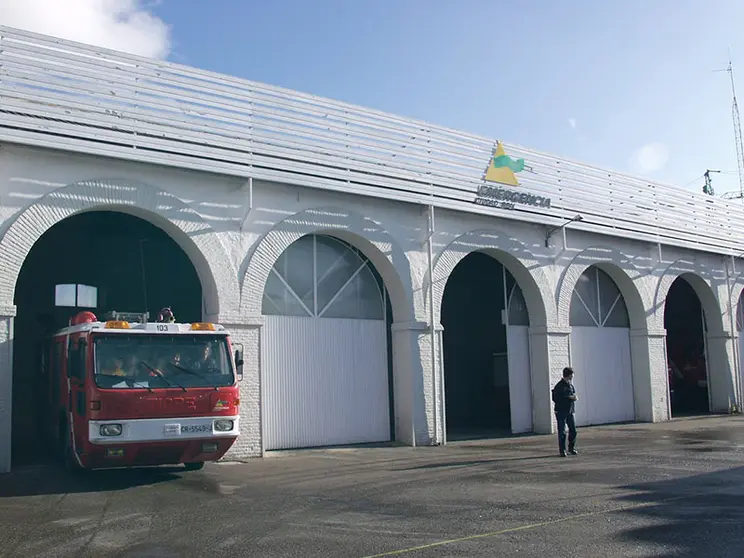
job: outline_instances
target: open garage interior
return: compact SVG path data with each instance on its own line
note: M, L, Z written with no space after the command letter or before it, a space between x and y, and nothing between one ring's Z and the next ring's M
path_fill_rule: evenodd
M441 305L441 321L443 328L443 340L447 437L451 440L504 435L532 431L532 423L530 363L528 330L529 318L522 291L512 275L498 260L484 253L474 252L463 258L453 270L446 284Z
M710 412L707 365L706 323L700 300L692 285L682 276L674 281L667 295L664 311L664 324L666 331L667 355L671 411L673 417L706 413Z
M383 442L388 442L394 437L391 341L392 310L382 278L366 256L350 244L331 236L307 235L292 243L275 262L265 285L262 310L266 320L262 332L263 428L265 450L272 450Z
M55 412L47 402L48 389L41 374L43 339L55 330L68 325L69 318L82 310L92 310L100 319L107 311L148 312L153 320L162 307L171 306L178 321L199 321L202 317L202 288L195 269L186 254L164 231L144 220L127 214L109 211L85 212L66 219L51 228L38 239L24 261L16 285L14 302L16 307L13 371L12 455L14 464L23 464L50 457L51 449L44 426L48 413Z
M635 413L629 315L625 300L614 280L604 271L596 266L589 266L579 278L572 294L570 309L571 341L571 364L575 371L574 384L579 397L575 418L577 425L595 425L628 422L635 420Z

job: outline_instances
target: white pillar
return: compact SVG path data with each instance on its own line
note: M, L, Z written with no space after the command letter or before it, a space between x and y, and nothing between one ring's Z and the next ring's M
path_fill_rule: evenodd
M262 403L261 360L262 356L261 345L261 331L264 321L262 316L241 319L241 323L223 323L229 333L233 343L242 343L244 352L243 379L239 382L240 392L240 436L232 448L228 451L223 460L228 461L234 461L263 456L262 415Z
M10 472L11 466L12 426L13 370L13 343L14 339L13 330L15 311L15 307L0 308L0 473Z
M718 413L729 413L736 402L735 372L736 368L734 361L734 344L737 339L728 332L718 332L706 334L708 385L711 412Z
M434 414L435 408L439 414L436 424L441 425L441 404L434 403L435 379L439 377L438 365L433 371L431 365L431 334L427 322L414 321L410 322L392 324L394 402L395 416L395 433L396 441L409 445L430 445L436 442ZM435 362L440 362L440 358L435 358ZM436 393L440 393L440 385Z
M570 365L570 327L550 326L529 327L530 344L531 372L533 391L533 428L535 433L542 434L554 433L556 429L551 396L551 390L561 377L563 368Z
M631 329L630 333L635 413L635 420L641 422L657 422L669 420L669 402L668 367L666 353L666 329L652 330L643 329Z

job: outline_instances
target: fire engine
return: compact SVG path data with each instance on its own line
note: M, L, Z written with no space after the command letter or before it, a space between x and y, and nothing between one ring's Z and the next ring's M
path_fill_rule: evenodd
M69 325L47 338L42 359L43 387L48 401L46 423L50 437L56 441L65 465L74 470L181 464L192 470L201 469L205 462L219 460L239 436L239 381L242 377L243 349L238 343L233 346L225 326L211 323L177 323L170 309L163 309L155 322L149 322L149 315L112 312L102 322L90 311L79 312L69 320Z

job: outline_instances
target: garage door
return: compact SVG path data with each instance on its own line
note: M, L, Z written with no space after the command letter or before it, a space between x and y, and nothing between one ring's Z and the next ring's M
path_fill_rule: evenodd
M274 265L265 288L263 306L266 322L262 334L262 361L264 436L266 450L386 441L390 439L390 410L384 287L369 261L352 247L334 238L313 235L304 237L291 245Z
M506 326L511 425L513 434L530 432L533 430L531 369L529 331L529 315L523 293L513 276L503 268L504 280L506 291L507 321Z
M580 278L574 291L570 308L571 330L571 359L575 374L574 384L580 399L576 405L576 420L579 425L603 424L633 421L635 417L631 361L629 319L625 302L614 281L604 271L591 266Z

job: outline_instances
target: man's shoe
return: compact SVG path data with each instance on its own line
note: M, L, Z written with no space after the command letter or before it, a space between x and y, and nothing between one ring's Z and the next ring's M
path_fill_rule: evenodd
M573 449L570 449L569 452L571 455L578 455L578 454L577 450Z
M560 451L560 457L567 457L567 455L565 451Z

